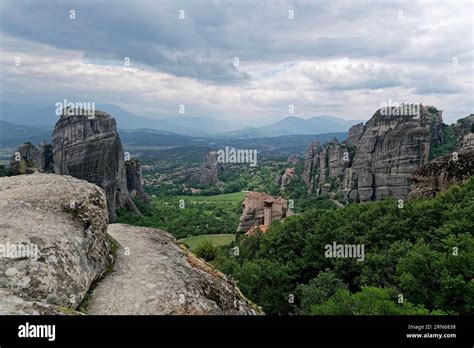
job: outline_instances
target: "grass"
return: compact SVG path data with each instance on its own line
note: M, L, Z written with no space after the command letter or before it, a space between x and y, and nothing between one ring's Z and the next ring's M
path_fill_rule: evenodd
M221 194L217 195L205 196L178 196L177 198L191 201L196 202L239 202L243 201L244 197L244 192L234 192L236 193Z
M235 234L210 234L204 235L194 236L182 239L179 241L192 250L194 249L202 243L206 241L210 241L215 247L227 245L231 244L235 239Z

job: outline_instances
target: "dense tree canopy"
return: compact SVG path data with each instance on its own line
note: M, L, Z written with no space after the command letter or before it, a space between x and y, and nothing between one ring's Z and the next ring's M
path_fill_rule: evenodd
M240 256L220 256L214 264L236 279L243 293L270 314L304 313L309 314L400 314L423 313L474 314L474 238L474 177L467 182L451 188L433 199L408 201L400 209L396 200L392 199L366 204L350 204L342 209L314 209L272 225L267 233L244 237L238 244ZM364 245L365 255L363 261L352 258L329 258L325 256L325 245L333 243ZM288 300L292 293L295 297L294 302ZM347 309L340 303L348 303Z

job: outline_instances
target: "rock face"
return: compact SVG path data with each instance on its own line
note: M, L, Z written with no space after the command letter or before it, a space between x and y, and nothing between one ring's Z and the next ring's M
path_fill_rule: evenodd
M279 220L284 218L293 214L291 210L288 207L287 201L281 197L276 198L266 193L254 192L247 192L245 195L244 200L242 204L243 210L240 220L237 232L248 232L256 228L260 228L263 232L270 226L272 221Z
M78 307L92 283L102 276L111 261L110 244L106 237L107 221L106 198L104 192L95 185L68 176L34 173L36 174L0 178L0 289L3 294L0 298L0 314L11 314L13 303L18 304L16 314L42 314L56 312L55 305L74 309Z
M149 202L148 198L145 193L143 187L142 172L140 162L138 159L132 158L132 159L125 161L126 171L127 189L132 199L136 197L144 203L148 203Z
M91 182L104 189L106 195L110 221L115 222L117 217L116 212L118 208L126 207L128 210L138 212L128 193L123 148L117 131L115 119L105 112L95 111L95 117L84 115L62 115L56 124L53 133L53 146L54 166L55 174L68 175Z
M468 146L467 142L472 141L472 137L469 135L474 133L474 113L468 116L458 120L456 124L452 124L454 136L456 137L456 142L457 146L456 146L455 150L459 150L463 147ZM467 136L469 136L467 140L463 139Z
M117 253L117 258L113 272L100 282L93 291L87 309L87 314L120 314L143 315L152 314L159 315L182 314L193 314L197 315L210 314L218 315L227 314L257 314L262 312L242 296L240 292L224 275L177 243L171 235L163 231L155 229L118 224L109 225L108 232L121 246Z
M203 164L196 168L185 169L176 173L164 175L160 176L159 182L180 181L190 185L198 185L223 187L223 183L219 179L219 174L224 170L224 166L217 161L218 156L216 151L211 151L205 156Z
M411 185L411 173L427 162L431 144L440 144L443 139L441 112L430 106L420 106L420 112L418 116L396 115L392 114L384 115L379 109L364 126L360 124L352 127L349 132L348 139L341 144L336 139L322 146L317 142L310 145L307 152L303 178L308 188L308 193L325 194L332 192L339 192L345 200L363 202L382 199L389 196L404 198L408 195Z
M13 175L30 174L37 172L40 164L40 155L38 149L28 141L17 148L14 154L11 156L10 161L11 170Z
M412 176L412 188L408 198L432 198L438 193L445 190L451 185L461 183L474 175L474 147L467 147L458 153L451 154L434 160L417 169Z
M40 172L52 173L54 172L54 168L53 151L52 144L49 144L44 141L40 143L39 148L39 166Z
M66 309L60 306L56 306L45 302L30 300L25 299L19 296L12 294L9 290L0 289L0 315L63 315L67 313L70 314L82 314L79 312L75 312L70 309Z
M465 135L462 139L460 145L460 150L463 151L474 150L474 133L472 133Z
M280 190L284 191L290 182L296 177L296 173L295 168L287 168L283 174L279 177L278 182L279 187L280 185Z
M217 159L218 157L216 151L211 151L205 156L203 164L195 175L196 175L195 180L199 182L200 184L205 185L214 185L221 186L222 184L219 179L219 174L222 172L223 168L222 164L218 163Z

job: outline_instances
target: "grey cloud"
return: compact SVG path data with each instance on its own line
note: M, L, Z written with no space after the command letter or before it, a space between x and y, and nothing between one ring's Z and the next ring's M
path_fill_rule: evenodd
M0 2L1 13L0 29L6 34L59 47L84 51L87 58L111 58L119 61L128 56L136 62L179 76L184 76L221 83L234 83L247 80L251 77L245 71L245 62L253 60L280 61L295 59L315 59L325 57L378 57L394 55L402 51L407 42L403 34L406 30L404 25L389 22L390 30L383 30L384 18L394 21L397 11L407 4L390 4L369 3L365 1L345 3L295 1L291 3L270 1L249 2L233 1L213 1L203 2L181 1L132 1L57 1L7 0ZM229 64L233 57L239 57L243 63L240 69ZM415 2L406 12L419 13L419 6ZM177 58L171 58L163 53L168 51L181 52ZM288 9L295 9L295 20L288 20ZM76 19L69 20L69 9L76 10ZM184 9L186 18L182 21L178 17L179 9Z

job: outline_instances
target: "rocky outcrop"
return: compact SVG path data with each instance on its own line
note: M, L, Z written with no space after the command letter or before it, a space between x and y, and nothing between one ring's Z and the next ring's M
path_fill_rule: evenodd
M47 315L56 314L78 314L78 308L91 314L262 314L261 310L246 299L232 281L204 261L195 256L166 232L150 228L136 227L121 224L107 225L108 215L105 192L96 185L68 176L34 173L36 174L0 178L0 315L7 314Z
M432 198L438 193L444 191L451 185L461 183L468 179L474 175L474 147L467 147L457 153L450 154L436 159L417 169L412 175L412 186L409 194L409 198Z
M320 171L320 154L322 150L321 142L317 141L310 144L306 152L304 170L302 176L302 178L306 185L308 190L309 195L315 193L315 181L317 180L318 176L317 176Z
M290 182L295 178L296 178L296 173L295 168L287 168L283 174L279 177L278 182L279 187L280 185L280 190L284 191Z
M68 314L81 315L82 313L60 306L56 306L45 302L26 299L20 296L15 295L9 291L4 289L0 289L0 315L63 315Z
M468 136L474 133L474 113L468 116L458 120L455 124L452 125L454 135L456 138L456 142L457 146L453 149L457 151L464 147L468 146L468 142L472 141L472 136ZM467 135L469 138L464 139Z
M303 178L308 188L308 193L325 194L332 192L337 192L344 196L344 200L363 202L382 199L389 196L404 198L408 195L411 185L411 173L418 168L427 163L431 145L443 142L442 119L442 112L437 110L433 107L420 105L420 111L418 115L400 115L395 112L383 112L379 109L364 126L360 124L352 127L349 132L348 139L341 144L334 140L322 146L318 143L311 144L307 153Z
M117 252L117 259L113 272L97 285L92 293L87 308L87 314L119 314L142 315L152 314L156 315L189 314L199 315L206 314L222 315L229 314L257 314L262 312L242 296L238 288L227 279L224 275L177 243L171 235L163 231L155 229L118 224L109 225L108 233L122 246Z
M56 306L74 309L81 303L90 286L102 276L111 262L110 243L105 236L108 222L105 193L98 187L90 183L67 176L35 173L36 174L0 178L0 289L3 294L0 298L0 314L12 314L14 304L18 304L15 314L37 314L54 313Z
M474 133L469 133L463 137L459 145L460 151L463 151L474 150Z
M216 151L211 151L205 156L203 165L199 168L201 169L195 174L197 178L193 179L203 185L210 185L223 186L219 179L219 175L223 170L223 165L218 162L218 156Z
M53 151L52 144L49 144L44 141L40 143L39 148L39 166L40 172L52 173L54 172L54 168Z
M144 203L148 203L149 201L144 191L143 186L142 172L140 162L137 158L132 158L125 161L126 171L127 189L132 199L136 197Z
M159 182L181 182L187 185L216 186L220 188L223 187L223 183L219 179L219 175L224 169L223 164L217 162L218 156L216 151L211 151L205 156L203 164L196 168L185 169L176 173L169 174L160 176Z
M40 158L38 149L30 142L26 142L17 148L14 154L11 156L10 161L11 171L13 175L31 174L38 171L39 166L40 162Z
M349 129L347 137L344 143L349 146L354 146L358 143L364 132L364 128L365 128L363 123L360 123L353 126Z
M237 232L248 232L255 228L260 228L262 231L267 229L273 221L282 219L293 214L292 210L288 206L287 201L281 197L276 198L266 193L254 192L246 192L243 203L242 202L243 211L241 215Z
M105 112L95 111L95 115L71 115L67 113L61 116L53 131L53 146L54 166L55 174L68 175L91 182L104 189L107 199L107 204L109 211L109 218L111 222L117 221L116 209L124 207L131 211L138 212L128 192L123 149L117 130L115 119Z
M326 194L333 189L338 188L342 185L344 173L350 164L350 148L344 144L340 144L335 138L323 146L318 142L311 144L306 155L305 168L303 174L303 179L307 186L309 194Z

